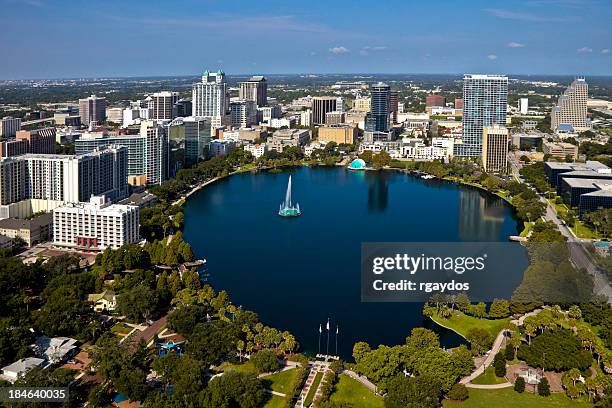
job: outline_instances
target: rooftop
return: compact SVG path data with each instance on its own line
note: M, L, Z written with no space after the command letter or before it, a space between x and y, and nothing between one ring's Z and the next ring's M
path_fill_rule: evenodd
M0 220L0 229L15 230L27 230L31 231L52 224L53 221L53 217L51 213L45 213L32 218L27 220L15 218L8 218Z

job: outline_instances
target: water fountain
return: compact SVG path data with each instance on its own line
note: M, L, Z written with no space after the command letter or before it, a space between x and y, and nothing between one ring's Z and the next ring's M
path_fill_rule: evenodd
M278 214L283 217L296 217L302 214L298 203L294 206L292 205L291 198L291 188L292 190L291 176L289 176L289 179L285 199L285 201L280 205Z

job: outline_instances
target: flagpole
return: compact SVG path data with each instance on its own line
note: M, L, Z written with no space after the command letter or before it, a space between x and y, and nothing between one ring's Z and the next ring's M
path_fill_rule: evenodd
M327 330L327 346L326 355L329 355L329 332L330 326L329 317L328 319L326 328Z
M322 325L320 324L319 330L318 347L318 354L320 354L321 341Z
M335 355L338 356L338 341L339 327L338 324L336 329L335 346Z

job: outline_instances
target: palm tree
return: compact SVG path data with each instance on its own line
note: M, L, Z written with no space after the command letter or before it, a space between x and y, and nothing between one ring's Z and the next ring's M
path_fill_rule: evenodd
M580 371L576 368L573 368L568 371L568 375L571 379L574 386L575 386L577 381L578 381L581 376L581 375Z
M530 346L531 341L531 337L535 335L535 327L531 324L525 324L524 327L525 334L528 336L528 343Z

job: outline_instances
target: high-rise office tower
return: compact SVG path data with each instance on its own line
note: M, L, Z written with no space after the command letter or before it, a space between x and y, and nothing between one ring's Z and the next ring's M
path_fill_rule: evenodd
M319 96L312 98L312 124L316 125L320 125L325 124L326 113L336 111L337 103L337 97L329 97Z
M267 103L267 79L263 76L253 76L248 80L243 82L239 82L239 99L244 100L250 101L254 102L257 106L265 106Z
M81 123L86 126L89 126L92 122L96 124L101 124L105 121L106 117L106 109L107 103L106 98L102 97L98 97L92 94L89 98L79 99L79 108L81 119Z
M397 116L399 108L399 93L397 90L391 89L390 92L389 96L390 104L390 108L391 119L392 123L397 123Z
M224 72L220 71L213 73L205 71L202 77L202 81L193 85L192 90L193 116L210 118L212 129L217 128L227 124L229 113L229 104L230 100Z
M454 145L454 155L461 157L481 157L482 153L483 127L495 125L506 126L508 88L508 77L503 75L478 75L466 74L464 78L463 98L464 104L462 124L463 128L461 142Z
M175 111L173 110L174 106L179 100L179 92L162 91L152 94L152 115L151 119L160 121L167 120L172 120L175 116L173 115Z
M177 101L173 107L174 111L173 112L173 116L174 118L179 117L188 117L192 116L192 101L185 99L181 99Z
M557 104L553 109L551 113L551 127L553 131L557 131L561 125L570 125L574 131L579 132L585 131L591 129L591 125L587 119L588 84L584 78L576 78L560 97Z
M0 137L4 140L10 139L15 137L17 131L21 130L21 118L5 117L0 121Z
M206 149L211 139L210 120L206 118L189 117L183 119L184 133L184 158L186 166L191 166L202 160L206 160Z
M238 100L230 103L230 122L233 127L244 128L249 127L257 123L257 107L254 101L248 100Z
M371 110L366 116L365 130L369 132L387 132L389 128L390 100L390 89L389 85L379 82L379 83L371 85Z
M482 150L482 165L485 171L489 173L496 173L505 174L507 171L507 162L509 138L509 133L507 127L496 125L491 126L487 126L483 128Z

